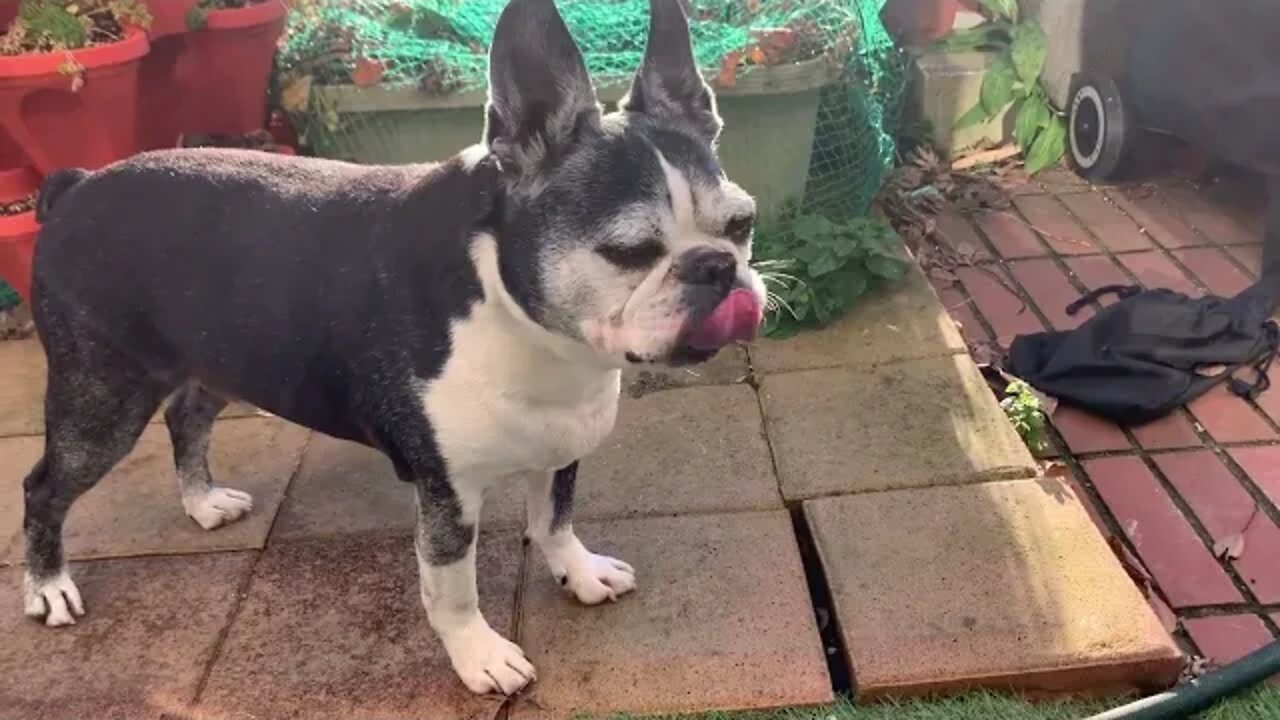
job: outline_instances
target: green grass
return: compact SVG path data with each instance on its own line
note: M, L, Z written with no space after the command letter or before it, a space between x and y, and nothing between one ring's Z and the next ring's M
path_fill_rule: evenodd
M881 703L857 706L843 700L832 706L762 712L713 713L689 716L658 716L647 720L765 720L1079 720L1121 703L1081 702L1029 702L996 694L979 693L950 699L922 700L897 703ZM1266 684L1251 692L1228 700L1199 716L1199 720L1280 720L1280 686ZM613 715L608 720L640 720L628 715Z

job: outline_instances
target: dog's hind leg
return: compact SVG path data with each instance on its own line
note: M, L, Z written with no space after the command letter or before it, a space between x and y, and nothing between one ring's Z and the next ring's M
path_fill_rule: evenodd
M252 510L252 499L249 493L213 485L207 459L213 424L218 414L228 404L225 399L212 393L198 383L192 382L182 387L172 395L165 416L173 447L182 503L186 514L207 531L232 522Z
M575 534L572 525L572 512L578 465L577 461L551 474L545 473L530 477L527 484L526 505L528 512L528 537L539 547L555 579L584 604L592 605L611 600L635 588L635 570L623 561L589 552Z
M73 330L49 333L49 326L42 327L50 360L46 396L46 443L44 455L24 481L24 527L27 567L24 577L24 612L50 626L70 625L84 611L79 592L69 576L63 552L62 530L66 514L75 500L94 485L130 451L169 388L137 368L128 358Z

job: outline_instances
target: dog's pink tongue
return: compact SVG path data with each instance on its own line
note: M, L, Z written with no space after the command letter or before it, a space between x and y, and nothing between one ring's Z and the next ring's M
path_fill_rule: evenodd
M761 307L755 295L749 289L734 289L691 334L688 341L690 346L702 350L718 349L737 341L748 341L754 338L762 319Z

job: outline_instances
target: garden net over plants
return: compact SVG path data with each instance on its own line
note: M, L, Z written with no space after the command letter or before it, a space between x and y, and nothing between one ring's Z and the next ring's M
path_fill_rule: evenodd
M809 171L802 202L805 211L846 217L864 213L893 162L893 133L905 79L905 62L878 18L885 0L693 0L691 26L697 60L715 87L731 85L760 65L778 66L821 59L832 66L834 81L821 92ZM359 132L369 113L339 113L325 99L324 87L409 88L430 96L457 96L485 89L488 45L506 0L295 0L290 26L279 62L278 101L291 115L306 141L321 155L342 156L343 135ZM648 0L560 0L557 4L599 88L626 85L643 55L649 19ZM474 141L478 140L483 116L476 111Z

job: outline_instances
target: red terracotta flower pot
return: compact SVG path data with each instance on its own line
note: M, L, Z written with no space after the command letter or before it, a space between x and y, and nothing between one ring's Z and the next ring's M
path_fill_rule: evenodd
M269 0L244 8L209 11L205 27L158 39L151 55L144 61L142 114L144 119L144 142L149 148L174 147L180 134L238 135L261 129L265 125L267 89L277 42L284 29L287 10L282 0Z
M12 216L0 217L0 277L26 301L30 300L32 277L32 264L35 244L40 225L36 222L34 211Z
M41 182L41 176L31 167L19 167L0 171L0 203L12 203L27 197L34 193L39 189Z
M951 31L955 23L959 0L889 0L882 13L882 18L888 28L893 31L902 42L909 45L926 45L941 38Z
M68 52L43 53L0 57L0 126L42 175L63 167L98 168L138 152L137 101L139 60L147 53L149 46L146 34L130 29L122 41ZM78 77L61 70L70 62L81 67Z

